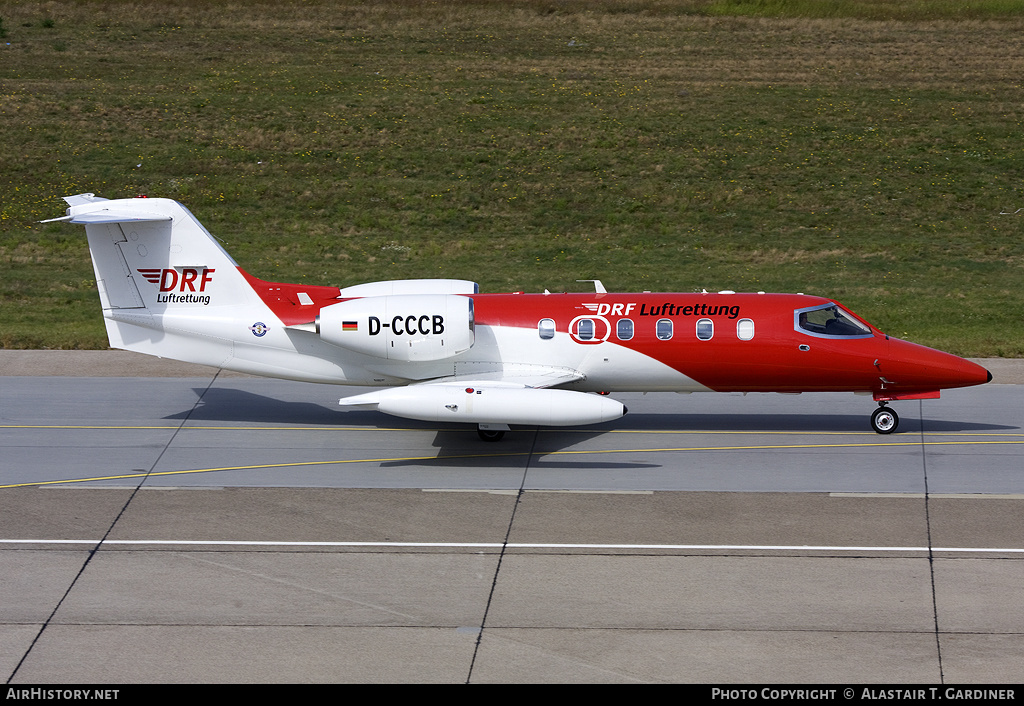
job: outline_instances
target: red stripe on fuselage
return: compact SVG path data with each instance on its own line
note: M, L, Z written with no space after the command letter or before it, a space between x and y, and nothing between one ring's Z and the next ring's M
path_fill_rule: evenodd
M817 389L869 390L879 377L872 363L879 354L879 336L845 340L821 339L794 331L794 310L831 303L829 299L803 295L779 294L651 294L476 295L475 312L477 324L536 328L543 318L553 319L557 333L568 333L570 322L580 317L607 320L610 331L606 342L634 350L668 366L707 387L720 391L809 391ZM621 319L633 320L633 338L619 340L616 330ZM697 322L709 319L713 324L713 335L708 341L697 338ZM737 328L741 320L753 321L754 338L741 341ZM671 339L658 338L657 324L661 319L672 322ZM800 344L811 346L809 351L800 350ZM605 325L598 323L598 337Z
M264 281L249 274L239 267L239 271L262 300L281 321L286 326L313 322L322 307L337 302L340 289L336 287L304 285ZM313 304L303 304L298 293L304 293L312 300Z
M888 391L894 394L930 393L936 390L985 383L988 375L982 367L949 354L887 337L861 318L853 315L871 329L871 336L812 336L795 329L794 311L829 304L834 300L814 296L787 294L651 294L478 295L474 298L477 324L537 328L542 319L553 319L556 331L564 335L577 317L606 320L593 326L599 339L608 331L607 342L633 350L668 366L715 391ZM633 320L633 337L627 341L618 339L617 324L626 318ZM706 341L697 337L697 323L703 319L713 322L713 335ZM666 340L658 337L657 322L664 319L672 322L672 337ZM741 340L739 324L742 320L753 321L753 338Z

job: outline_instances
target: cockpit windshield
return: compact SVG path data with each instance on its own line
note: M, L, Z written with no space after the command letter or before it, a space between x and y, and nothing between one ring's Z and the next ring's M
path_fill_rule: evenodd
M871 330L837 305L832 303L816 307L795 310L795 325L797 330L818 337L867 337L872 335Z

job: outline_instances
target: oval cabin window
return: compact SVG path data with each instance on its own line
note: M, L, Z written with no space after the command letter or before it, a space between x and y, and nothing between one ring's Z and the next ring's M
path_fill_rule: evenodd
M555 332L555 322L551 319L542 319L538 325L538 331L540 339L553 339Z
M668 340L672 338L673 334L673 325L671 320L667 319L662 319L656 322L656 334L658 339L663 340Z
M712 319L699 319L696 324L696 334L698 339L703 340L710 340L714 334L714 325Z
M580 340L593 340L595 333L595 325L593 320L589 319L581 319L577 325L577 335Z
M754 336L754 322L750 319L742 319L737 322L737 337L741 340L747 341L752 339Z
M616 335L619 340L631 340L634 335L634 325L632 319L620 319L616 325Z

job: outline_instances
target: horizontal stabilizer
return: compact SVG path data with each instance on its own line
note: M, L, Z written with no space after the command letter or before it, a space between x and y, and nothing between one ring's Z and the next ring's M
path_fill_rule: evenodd
M85 225L109 224L135 222L159 222L172 220L171 216L161 214L134 212L123 212L106 210L69 216L65 216L41 221L41 223L62 222Z
M57 222L67 222L72 224L87 225L110 224L136 222L152 222L171 221L172 217L168 214L148 212L130 207L125 208L126 203L134 205L138 200L121 199L113 209L104 204L116 203L90 193L86 193L63 198L69 204L68 215L52 219L41 221L42 223Z
M93 193L84 193L75 195L63 197L63 198L69 206L77 206L85 204L109 201L109 199L97 196Z
M69 218L68 222L72 224L90 225L95 224L106 224L136 222L148 222L171 221L171 216L165 214L149 213L134 211L103 210L75 215Z

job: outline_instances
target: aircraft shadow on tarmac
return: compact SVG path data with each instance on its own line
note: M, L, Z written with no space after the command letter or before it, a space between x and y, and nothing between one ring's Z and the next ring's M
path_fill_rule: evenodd
M617 434L634 431L640 434L651 433L643 443L638 443L635 436L623 436L618 446L641 448L669 448L706 445L706 440L696 441L701 433L734 432L738 434L811 433L864 434L867 440L886 439L896 442L921 432L922 420L915 418L902 420L899 432L889 436L880 436L873 433L863 415L769 414L659 414L632 414L615 422L575 429L523 427L513 429L498 443L479 442L470 429L441 430L437 433L433 446L441 448L436 461L448 466L480 466L482 454L494 453L489 466L523 466L522 456L531 455L530 468L637 469L662 467L658 464L629 462L597 461L590 453L576 461L546 454L568 450L613 431ZM956 421L924 419L925 431L931 433L1014 430L1018 427ZM382 464L388 466L415 465L422 461L395 461ZM673 436L672 431L687 433L687 437Z
M312 402L283 400L232 388L194 389L201 401L196 406L165 418L210 422L355 427L417 431L437 430L431 446L439 449L436 461L452 466L479 466L484 458L489 466L522 466L524 456L537 456L529 463L543 467L630 469L653 467L653 464L595 460L592 455L581 461L544 459L545 454L568 449L613 430L617 433L681 432L818 433L871 433L866 414L754 414L632 413L614 422L584 428L564 429L525 427L514 428L498 444L479 440L474 426L464 425L438 430L439 424L392 417L379 412L358 410L342 411ZM922 422L927 433L1014 430L1018 427L957 420L926 419ZM921 432L922 420L906 409L897 432L892 439ZM677 438L670 441L645 442L642 446L662 447L686 444ZM382 462L389 466L423 464L421 460ZM636 446L635 438L625 445Z
M197 421L211 421L229 423L251 423L328 426L359 426L375 428L425 429L437 428L437 424L394 418L375 411L354 410L344 411L313 402L283 400L246 391L227 388L217 388L211 389L193 388L200 401L195 407L164 417L170 419Z
M317 403L282 400L245 391L227 388L193 388L200 401L196 406L164 418L200 422L217 422L231 424L268 424L355 427L417 431L437 430L431 446L440 449L433 463L454 467L478 467L484 459L489 467L522 467L526 456L562 449L602 434L616 426L607 424L585 430L568 430L546 429L542 433L543 449L535 448L536 428L526 427L511 431L500 443L488 443L479 439L475 426L463 425L438 430L438 423L397 418L374 411L351 410L347 411L335 410ZM652 464L621 462L543 462L544 467L628 469L656 467ZM381 462L386 467L423 465L423 458Z
M365 426L374 428L421 429L436 429L439 424L393 417L375 411L357 410L341 411L314 402L282 400L241 390L226 388L193 388L200 402L193 408L164 417L168 419L185 419L200 421L348 426ZM614 422L586 428L591 430L612 429L619 431L652 431L821 432L854 433L870 431L867 414L779 414L665 413L647 414L634 412ZM926 432L971 432L1016 430L1016 426L973 422L956 419L926 419L923 424ZM921 421L911 409L900 409L901 419L897 434L921 431ZM473 429L468 424L453 429Z
M703 431L716 432L724 431L761 433L782 432L790 433L794 432L871 433L871 428L867 414L726 414L722 413L704 414L681 413L677 414L630 414L615 423L614 428L619 431L646 431L659 430L697 432ZM924 432L958 432L1009 431L1019 429L1015 426L981 423L952 419L934 419L924 418L923 422ZM893 437L908 433L921 433L923 421L908 409L901 409L899 426Z
M227 388L204 389L194 388L196 395L201 398L197 406L164 418L227 422L349 426L365 426L377 428L420 429L436 429L439 424L393 417L374 411L355 410L341 411L313 402L282 400L246 391ZM632 413L614 422L587 428L592 430L613 429L620 431L651 431L822 432L853 433L870 431L867 415L835 414L755 414ZM1016 426L973 422L954 419L939 420L925 418L925 432L958 432L1014 430ZM909 410L902 410L899 433L921 432L921 421Z
M661 464L608 460L596 460L590 453L575 460L565 458L555 461L546 454L563 451L590 439L601 436L615 426L604 425L586 430L570 430L529 427L520 427L508 432L500 442L493 443L480 440L473 426L441 430L436 433L432 446L439 449L437 456L431 462L432 466L442 465L448 468L478 468L484 464L489 468L523 468L527 465L533 469L638 470L649 468L661 468ZM422 466L423 460L396 460L381 463L381 467Z

